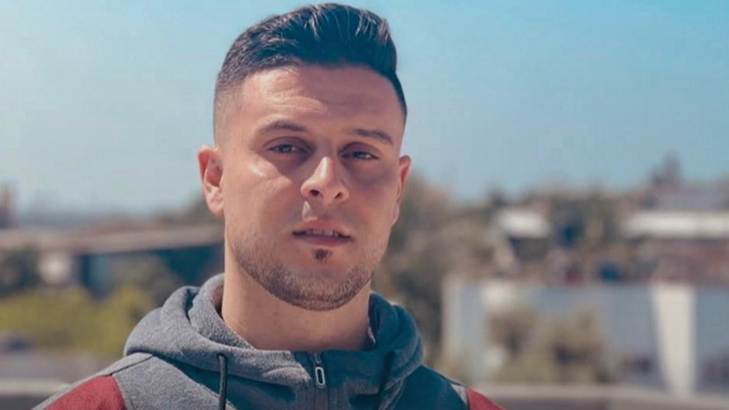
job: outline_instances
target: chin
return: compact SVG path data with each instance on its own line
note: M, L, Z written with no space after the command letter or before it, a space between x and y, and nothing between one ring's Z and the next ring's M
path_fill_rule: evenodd
M321 264L314 261L306 266L292 266L290 270L292 272L298 272L301 278L306 278L326 280L337 281L343 280L349 271L350 273L354 267L334 264Z

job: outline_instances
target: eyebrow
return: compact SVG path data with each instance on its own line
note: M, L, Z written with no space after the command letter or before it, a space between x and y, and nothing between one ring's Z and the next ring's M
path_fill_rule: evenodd
M384 131L368 129L359 128L355 128L351 131L356 135L367 138L373 138L381 141L386 143L390 145L394 145L393 138Z
M304 125L287 120L276 120L260 129L260 133L266 133L276 131L286 131L302 133L310 132ZM349 132L360 137L376 139L389 145L394 145L393 139L390 135L383 131L374 129L356 128L352 128Z
M303 133L309 131L306 127L300 124L286 120L277 120L261 128L260 133L265 133L275 131L284 131L301 132Z

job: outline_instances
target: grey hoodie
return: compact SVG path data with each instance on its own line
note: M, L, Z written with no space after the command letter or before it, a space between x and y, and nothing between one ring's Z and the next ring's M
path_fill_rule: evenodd
M163 305L146 316L133 331L126 344L124 358L107 369L58 393L36 409L56 409L60 399L75 403L82 403L80 390L92 380L105 377L117 386L123 406L109 405L88 408L137 410L158 409L403 409L466 409L467 393L465 389L422 365L423 346L412 317L402 308L392 305L374 292L370 299L370 321L377 344L370 350L354 352L332 350L314 354L304 352L266 351L254 348L225 325L216 309L222 297L223 275L218 275L205 283L201 288L187 287L176 290ZM108 384L93 389L109 389Z

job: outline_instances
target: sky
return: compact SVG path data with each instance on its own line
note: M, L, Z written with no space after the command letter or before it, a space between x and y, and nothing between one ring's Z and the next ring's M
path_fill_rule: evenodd
M676 153L689 180L705 180L729 175L729 2L721 0L694 2L678 0L548 0L398 1L351 1L388 19L399 54L399 73L410 108L403 151L413 158L415 172L446 188L458 202L478 200L494 187L513 193L556 183L623 189L638 185L668 153ZM181 207L201 196L195 155L199 147L212 142L212 103L215 78L229 45L246 27L270 15L286 12L305 3L297 1L131 1L77 0L72 1L0 0L0 182L14 188L21 209L147 212Z

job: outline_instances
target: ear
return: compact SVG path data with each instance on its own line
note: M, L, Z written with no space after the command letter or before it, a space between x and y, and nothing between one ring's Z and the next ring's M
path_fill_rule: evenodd
M212 214L218 217L224 217L222 180L223 178L223 171L222 156L218 147L203 146L198 153L198 162L204 197L207 205Z
M397 221L399 217L400 211L400 207L406 184L409 174L411 166L411 158L408 156L402 156L399 160L399 170L398 189L397 194L396 203L394 207L393 212L392 224L394 225Z

